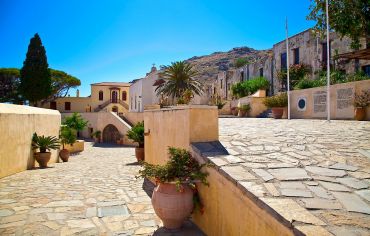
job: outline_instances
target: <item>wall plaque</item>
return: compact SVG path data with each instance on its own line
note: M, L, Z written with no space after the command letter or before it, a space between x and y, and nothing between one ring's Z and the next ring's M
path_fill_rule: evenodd
M313 103L314 111L312 112L317 113L326 113L326 101L327 97L326 95L326 91L317 91L313 93L313 95L314 105Z

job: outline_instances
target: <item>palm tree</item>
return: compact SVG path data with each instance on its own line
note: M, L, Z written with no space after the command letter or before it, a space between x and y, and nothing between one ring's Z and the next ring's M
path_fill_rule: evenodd
M176 62L172 62L170 66L166 66L160 76L165 81L159 85L156 89L157 95L163 94L170 97L175 98L183 98L184 94L189 92L189 90L192 94L201 95L203 92L203 84L193 78L197 75L197 71L193 70L193 66L183 61Z

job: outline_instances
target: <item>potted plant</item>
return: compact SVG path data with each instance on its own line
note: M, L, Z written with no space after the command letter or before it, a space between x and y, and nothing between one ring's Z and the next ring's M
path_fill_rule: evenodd
M155 181L156 185L152 195L152 204L156 213L163 222L164 228L173 229L179 228L190 215L194 208L199 207L202 213L202 207L200 203L198 194L195 183L199 182L208 185L207 179L208 173L200 171L203 166L209 166L209 164L204 164L200 165L196 160L192 158L190 154L187 150L170 147L169 150L170 160L164 165L155 165L144 163L143 169L139 171L139 176L150 179Z
M79 136L79 132L83 130L84 130L88 123L89 122L84 119L83 119L81 115L77 113L73 113L73 115L71 116L65 117L63 124L64 125L68 126L68 127L73 129L76 130L76 134L78 138Z
M265 106L272 109L272 114L275 119L281 119L283 115L284 111L284 108L287 106L288 102L287 95L286 93L283 93L270 97L265 98L264 102L263 102Z
M59 155L63 162L68 162L68 161L70 154L69 150L65 149L65 145L68 144L72 146L76 141L76 131L68 127L64 126L62 126L60 136L60 141L62 145L62 149L59 153Z
M94 138L95 143L100 143L101 141L101 132L102 131L98 130L92 133L92 137Z
M239 115L238 114L238 110L237 107L231 107L231 114L235 116Z
M370 90L364 90L359 94L355 94L354 102L355 112L355 119L359 121L365 120L366 116L366 108L370 103Z
M244 104L239 107L238 108L238 116L241 117L245 117L247 113L251 110L251 107L249 103L248 104Z
M52 149L57 150L55 149L59 149L60 145L58 138L54 136L47 136L41 135L43 136L38 136L37 133L34 133L32 139L32 147L34 150L39 149L39 150L40 151L35 153L35 158L36 160L39 164L40 168L47 168L47 164L51 157L51 152L47 152Z
M131 140L137 143L138 143L138 145L135 149L135 153L136 157L139 162L144 160L144 122L139 122L131 128L132 129L127 132L127 137Z

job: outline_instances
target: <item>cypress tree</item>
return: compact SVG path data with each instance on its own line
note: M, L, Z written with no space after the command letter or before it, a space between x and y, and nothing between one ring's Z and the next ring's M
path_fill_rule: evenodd
M48 65L45 49L37 32L31 39L23 66L20 72L20 78L21 78L19 90L23 97L25 99L29 101L31 105L37 105L37 102L50 96L52 92L51 81L51 77Z

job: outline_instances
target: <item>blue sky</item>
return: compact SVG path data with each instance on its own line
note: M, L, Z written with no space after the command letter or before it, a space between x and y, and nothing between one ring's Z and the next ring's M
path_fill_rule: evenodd
M30 38L38 31L47 52L48 62L51 68L62 70L79 78L82 82L80 89L82 96L88 96L90 92L90 84L95 82L110 81L130 81L144 76L150 69L152 63L159 65L167 65L174 61L207 54L217 51L227 51L234 47L247 46L257 49L269 49L275 43L285 38L285 17L288 17L290 36L313 26L313 22L306 21L310 0L210 0L83 0L55 0L51 1L35 0L0 0L0 67L21 67L25 57Z

